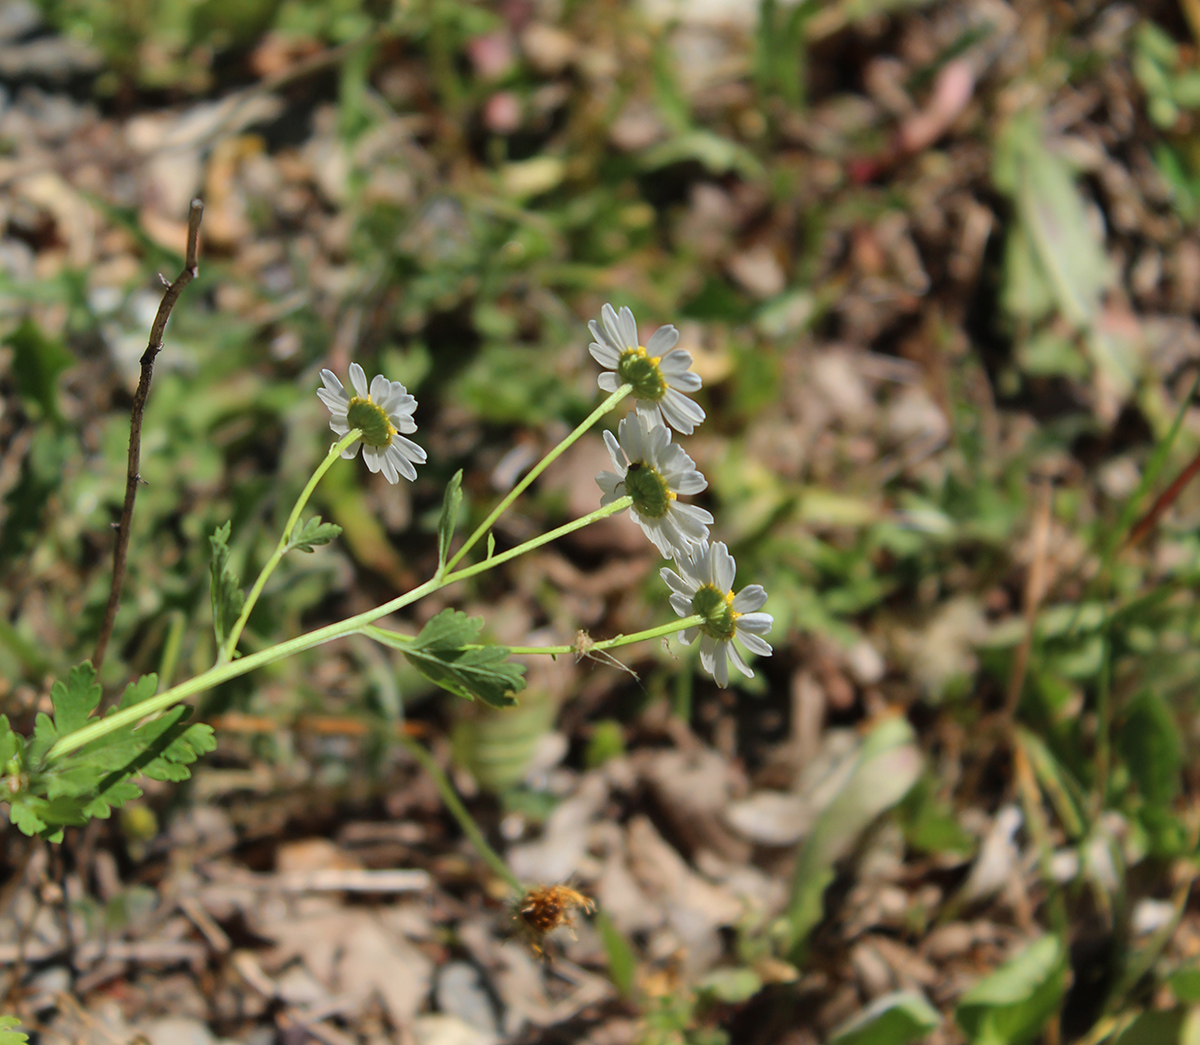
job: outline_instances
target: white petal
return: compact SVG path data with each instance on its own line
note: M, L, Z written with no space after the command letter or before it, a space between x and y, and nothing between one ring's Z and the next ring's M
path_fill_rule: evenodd
M685 629L682 633L678 633L681 642L689 646L696 639L699 634L699 626L694 626Z
M343 399L348 402L348 398L340 381L334 373L328 369L322 369L320 373L321 378L326 388L335 394L340 394Z
M657 467L663 459L667 448L670 444L671 436L669 429L662 425L653 425L644 431L644 444L646 448L646 460Z
M740 626L740 620L737 635L738 640L749 650L757 655L767 657L771 656L773 651L771 646L759 636L751 633L745 632Z
M623 479L627 472L626 458L621 446L611 431L605 430L602 434L605 443L616 471L617 471Z
M330 411L333 416L343 418L347 416L349 401L342 393L336 393L323 388L317 390L317 395Z
M381 457L380 462L381 469L386 479L389 483L394 485L398 483L399 479L399 474L394 461L390 446Z
M344 436L350 431L348 423L344 420L335 416L331 418L329 424L332 431L339 436Z
M370 395L372 400L377 404L388 397L391 391L391 381L382 374L377 374L372 380L370 386Z
M759 612L741 614L737 619L736 626L739 633L744 632L764 634L770 631L773 627L773 615Z
M606 342L594 341L589 346L589 351L593 358L603 366L609 369L615 369L620 361L620 353Z
M691 598L681 594L673 594L669 596L670 604L679 617L684 618L691 616L693 612Z
M723 644L730 661L739 672L748 678L753 678L753 672L746 663L737 649L732 642L727 642Z
M623 476L607 471L602 471L596 475L596 481L604 496L600 506L604 506L624 495L624 491L618 489L623 483Z
M616 373L610 371L606 371L598 376L598 387L602 390L611 393L615 392L621 386L621 382Z
M386 460L398 474L403 476L410 481L415 481L417 474L412 462L405 456L398 445L394 442L387 450Z
M767 593L761 585L753 584L746 587L736 595L732 603L732 609L739 613L748 613L760 609L767 600Z
M659 364L660 372L666 377L680 376L689 371L694 362L690 353L682 349L676 349L660 353L661 357ZM698 379L698 375L692 375Z
M659 403L664 418L669 425L684 434L692 434L694 428L704 420L705 414L702 408L673 388L668 387Z
M727 656L730 646L728 642L723 641L717 643L714 653L713 676L718 685L722 688L728 687L728 667Z
M368 397L368 388L364 371L358 363L355 362L350 364L349 371L350 379L353 386L358 397L363 398Z
M648 461L646 445L646 434L639 415L631 412L620 422L618 430L620 445L625 452L630 462L644 462Z
M636 348L639 344L637 326L632 311L624 305L619 312L619 326L624 345L628 348Z
M701 663L704 669L712 675L715 669L715 657L717 646L716 641L709 635L702 633L700 641L700 655Z
M715 586L722 592L729 592L732 588L736 573L736 564L727 547L723 542L716 542L711 546L712 566L712 580Z
M665 325L658 328L650 338L645 347L649 356L661 357L668 353L679 340L679 331L672 325Z
M708 485L706 478L698 471L693 469L676 477L672 483L672 489L677 493L688 495L696 494L706 489Z
M689 371L680 374L664 375L664 379L669 388L676 389L682 393L696 391L703 385L700 376Z
M393 437L391 446L409 460L415 463L424 463L427 459L426 451L418 444L402 436L397 435Z
M689 598L695 594L696 587L689 584L687 580L668 567L660 568L660 577L674 593L686 594Z
M671 558L676 547L672 542L669 534L665 532L664 520L649 520L639 515L631 505L630 511L631 515L639 525L647 537L664 558Z
M631 347L636 347L636 343L631 346L623 338L617 314L611 304L606 303L602 309L601 318L610 343L619 350Z
M379 472L383 465L383 461L384 457L383 448L363 444L363 458L369 470L373 473Z
M359 449L363 444L359 441L356 441L340 454L341 458L349 460L353 459L357 456Z
M673 516L679 528L691 543L697 543L707 538L709 532L708 527L714 520L712 515L703 509L693 505L676 503L669 514Z

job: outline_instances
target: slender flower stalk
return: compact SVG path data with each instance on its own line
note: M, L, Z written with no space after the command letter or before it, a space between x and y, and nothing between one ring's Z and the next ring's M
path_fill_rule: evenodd
M493 525L522 492L555 460L572 445L631 391L631 385L622 385L612 390L611 395L606 399L566 437L546 454L508 493L467 539L447 564L447 570L452 569Z
M231 660L246 623L265 585L289 547L292 535L302 512L316 486L327 470L362 433L359 429L352 429L333 445L324 459L311 476L292 509L275 550L264 566L246 597L243 608L218 656L218 664Z
M199 675L131 707L110 714L64 736L51 747L46 757L49 762L53 762L105 735L162 711L181 701L259 668L361 630L378 619L405 607L450 584L477 575L591 523L629 507L629 498L624 498L586 516L530 540L510 550L458 571L445 573L379 606L241 658L218 665Z

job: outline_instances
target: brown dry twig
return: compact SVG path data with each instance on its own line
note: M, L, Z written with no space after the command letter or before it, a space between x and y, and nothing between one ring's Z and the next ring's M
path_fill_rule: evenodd
M125 494L114 547L112 579L109 596L92 660L93 665L98 671L102 665L113 630L124 579L133 512L140 476L140 447L143 416L149 393L155 359L162 348L165 329L171 313L183 290L198 274L199 229L203 211L203 202L197 198L191 201L189 213L186 255L183 269L173 282L168 283L151 328L148 345L140 360L141 372L132 405Z

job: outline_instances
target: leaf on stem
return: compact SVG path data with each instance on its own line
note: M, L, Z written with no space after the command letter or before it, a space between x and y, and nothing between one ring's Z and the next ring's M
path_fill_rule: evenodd
M216 530L210 538L212 552L211 569L211 596L214 631L218 648L223 646L242 610L245 598L238 578L229 565L228 539L231 531L231 523L227 522Z
M319 515L311 518L302 524L294 528L286 547L286 551L297 550L308 553L312 553L316 547L326 544L337 538L342 532L342 527L333 523L323 523Z
M468 700L478 699L493 707L511 707L517 703L513 695L524 688L524 665L506 662L511 652L504 645L479 643L484 619L469 617L461 611L446 608L429 621L415 639L398 636L394 642L378 629L368 632L371 636L401 651L411 664L427 678L442 688Z
M439 569L446 563L463 497L461 489L462 473L461 468L454 475L447 486L438 525L438 541Z
M29 1036L19 1030L20 1022L16 1016L0 1016L0 1045L26 1045Z

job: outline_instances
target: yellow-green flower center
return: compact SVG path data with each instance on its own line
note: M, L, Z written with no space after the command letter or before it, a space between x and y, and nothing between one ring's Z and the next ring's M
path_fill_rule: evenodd
M719 641L729 641L736 632L736 618L741 615L732 609L734 592L723 592L713 585L704 585L698 589L692 599L693 612L705 618L699 626L703 633Z
M369 398L353 397L347 409L347 421L350 428L362 430L362 443L375 447L390 445L397 432L384 411Z
M658 471L644 462L632 462L627 471L624 482L627 493L633 498L632 508L644 517L652 519L661 518L667 514L671 503L676 497Z
M653 401L659 401L665 393L667 386L659 367L660 357L650 357L644 347L639 346L635 349L629 349L622 353L616 369L620 381L631 385L634 398Z

